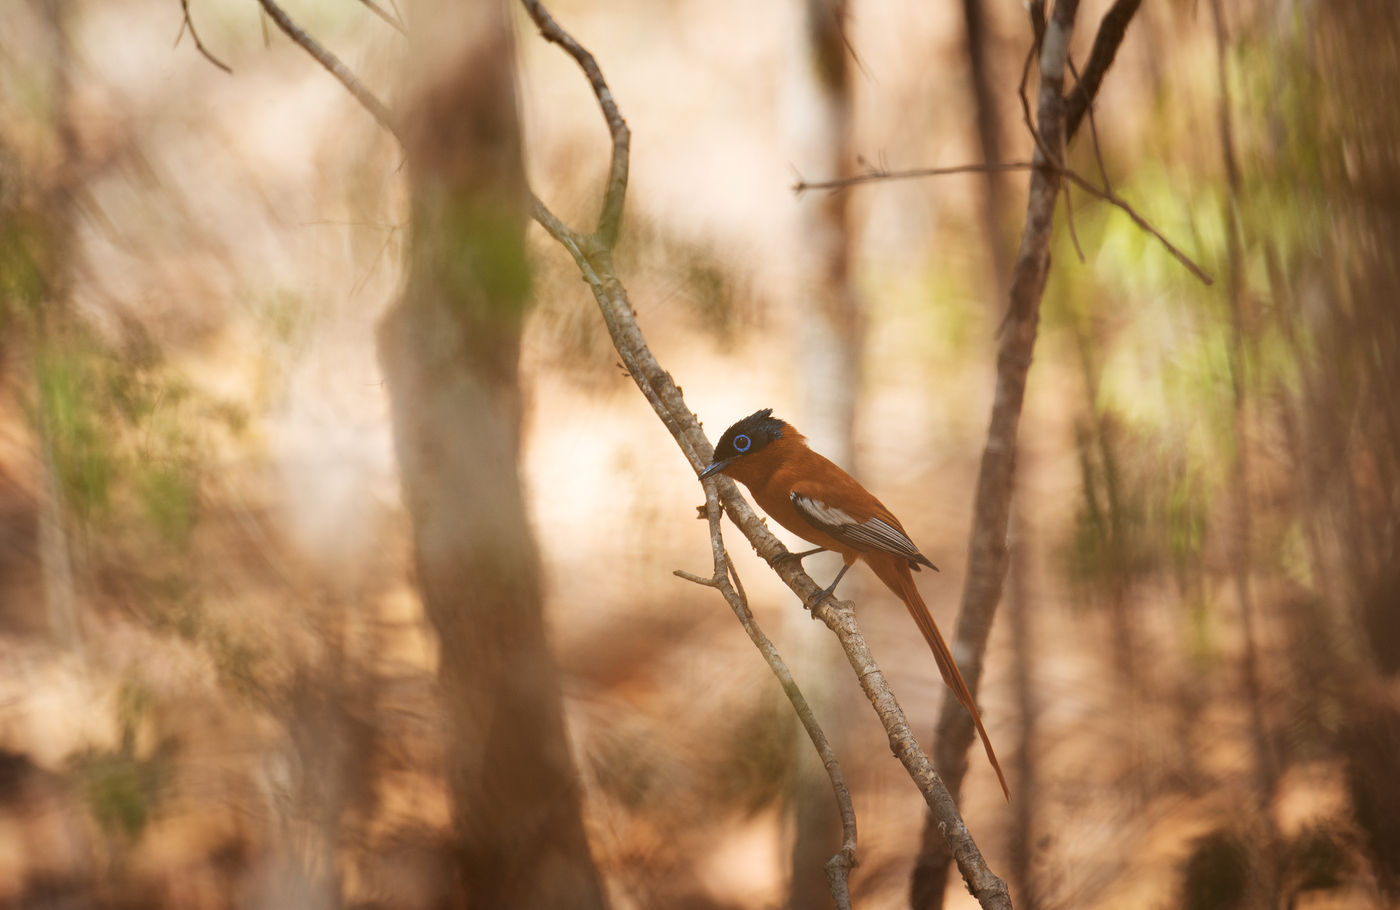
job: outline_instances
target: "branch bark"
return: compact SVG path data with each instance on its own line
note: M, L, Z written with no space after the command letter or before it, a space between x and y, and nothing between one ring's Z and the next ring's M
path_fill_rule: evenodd
M953 649L971 691L977 692L987 640L1001 595L1008 562L1007 536L1014 477L1018 427L1038 326L1039 310L1049 266L1054 211L1060 187L1065 134L1064 76L1078 0L1058 0L1041 40L1037 129L1040 138L1034 153L1025 224L1013 274L1009 309L998 346L996 389L976 494L967 573ZM962 705L945 693L937 729L935 757L940 774L950 783L950 793L958 793L967 767L967 752L973 740L973 726ZM941 907L949 853L936 835L937 820L929 818L924 829L924 844L915 873L912 902L915 907Z

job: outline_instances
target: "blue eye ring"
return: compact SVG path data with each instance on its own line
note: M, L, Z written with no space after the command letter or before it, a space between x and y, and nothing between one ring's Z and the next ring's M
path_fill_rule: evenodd
M740 453L745 453L751 448L751 440L747 435L741 434L734 438L732 442L734 449Z

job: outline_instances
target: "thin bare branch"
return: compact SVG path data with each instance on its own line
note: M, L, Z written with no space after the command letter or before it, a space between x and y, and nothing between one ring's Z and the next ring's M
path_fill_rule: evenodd
M400 18L386 10L373 0L359 0L364 5L385 22L406 37L407 31Z
M594 57L570 35L562 29L538 0L522 0L523 5L545 39L560 46L575 59L589 81L607 124L612 142L612 153L608 184L604 198L604 202L595 231L600 242L609 249L615 246L619 232L629 170L630 131Z
M1062 170L1064 177L1094 196L1113 205L1126 213L1138 227L1151 235L1175 258L1203 284L1213 285L1214 278L1177 247L1152 225L1125 200L1112 190L1100 190L1076 172L1067 168Z
M611 256L626 187L626 128L593 57L558 26L535 0L521 0L546 38L564 47L585 71L609 125L614 145L613 169L598 230L587 235L567 227L536 197L531 211L536 221L570 253L597 302L623 366L674 438L697 476L708 463L714 449L669 373L656 360L640 331L624 285L618 280ZM951 853L975 897L985 908L1011 908L1007 885L991 871L928 757L922 752L902 712L864 642L849 605L826 598L816 605L813 613L835 631L861 685L886 730L893 753L899 758L940 822ZM812 602L822 590L794 560L777 559L787 553L729 479L721 476L706 484L707 499L717 495L727 514L754 547L804 603Z
M1119 0L1105 17L1097 35L1089 66L1081 78L1071 62L1067 62L1076 79L1076 88L1064 102L1071 106L1080 98L1084 106L1073 121L1066 124L1066 140L1072 137L1082 118L1087 114L1093 135L1094 152L1105 185L1102 190L1065 164L1061 158L1050 153L1033 121L1026 90L1032 61L1039 47L1043 29L1043 2L1039 19L1032 4L1032 22L1038 32L1024 62L1018 89L1024 124L1035 142L1037 162L1054 167L1061 176L1091 195L1124 211L1137 226L1151 235L1196 278L1206 285L1214 284L1214 278L1175 245L1113 189L1102 155L1091 103L1140 0ZM1035 165L1029 162L1013 162L890 171L875 167L853 177L837 180L799 181L793 186L796 192L814 189L837 190L864 183L955 174L1027 169ZM1085 260L1069 208L1072 204L1066 194L1070 235L1080 260Z
M970 173L987 173L1026 170L1032 166L1028 160L984 164L971 164L946 167L934 167L892 171L867 164L867 171L845 178L814 181L808 181L800 177L791 189L798 194L811 190L836 190L871 182L890 181Z
M1068 185L1062 187L1066 210L1066 223L1072 243L1080 263L1085 264L1087 260L1078 236L1076 227L1071 193Z
M349 68L296 24L274 0L259 0L261 7L286 35L299 45L339 81L374 117L382 127L403 142L394 117L386 105L371 92Z
M831 892L839 910L850 910L849 873L856 863L857 834L855 813L849 790L833 748L779 653L758 625L750 609L737 572L723 543L721 523L722 510L715 485L706 483L706 515L709 525L714 574L707 579L677 569L674 574L693 582L715 588L723 595L751 640L780 684L818 754L829 777L838 806L842 828L842 847L827 862L826 869Z
M1103 78L1113 61L1126 33L1127 26L1137 11L1141 0L1117 0L1101 20L1084 74L1066 100L1066 142L1074 138L1084 116L1088 112L1101 85Z
M203 43L198 34L190 15L189 0L181 0L182 16L182 21L180 30L175 41L177 46L187 28L199 53L215 66L226 73L232 74L232 69L213 54Z
M1091 140L1092 146L1105 192L1112 193L1112 182L1109 176L1103 156L1096 125L1096 121L1092 102L1086 108L1090 126ZM1077 86L1082 86L1082 79L1072 59L1067 57L1067 64L1076 81Z

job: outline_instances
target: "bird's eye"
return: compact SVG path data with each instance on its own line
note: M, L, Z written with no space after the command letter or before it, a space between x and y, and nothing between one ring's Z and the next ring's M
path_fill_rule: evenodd
M733 446L736 451L742 453L747 452L751 446L751 439L746 435L741 434L735 437L733 441Z

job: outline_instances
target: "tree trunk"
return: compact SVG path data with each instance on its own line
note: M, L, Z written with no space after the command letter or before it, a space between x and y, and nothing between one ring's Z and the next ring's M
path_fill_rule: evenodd
M953 646L968 686L975 696L981 676L982 660L1010 559L1006 544L1014 480L1018 428L1038 327L1040 306L1049 270L1053 218L1061 182L1060 174L1052 165L1062 159L1067 141L1063 90L1068 46L1078 8L1078 0L1057 0L1039 52L1039 86L1036 123L1044 147L1037 145L1028 195L1026 218L1009 291L1009 310L1001 330L997 360L997 380L989 428L979 471L965 584ZM934 763L950 794L957 798L968 765L967 752L975 736L970 718L955 698L945 691L935 735ZM942 907L951 850L933 818L927 820L911 883L910 904L915 908Z
M510 20L501 2L438 6L422 11L413 34L416 45L402 125L411 195L411 242L405 291L380 328L380 349L390 397L404 499L412 522L417 574L424 606L441 639L439 677L446 716L446 751L460 874L470 906L486 908L601 908L605 902L582 826L580 789L564 729L558 673L546 646L537 559L518 474L522 406L517 360L529 288L524 236L528 205L521 153Z

